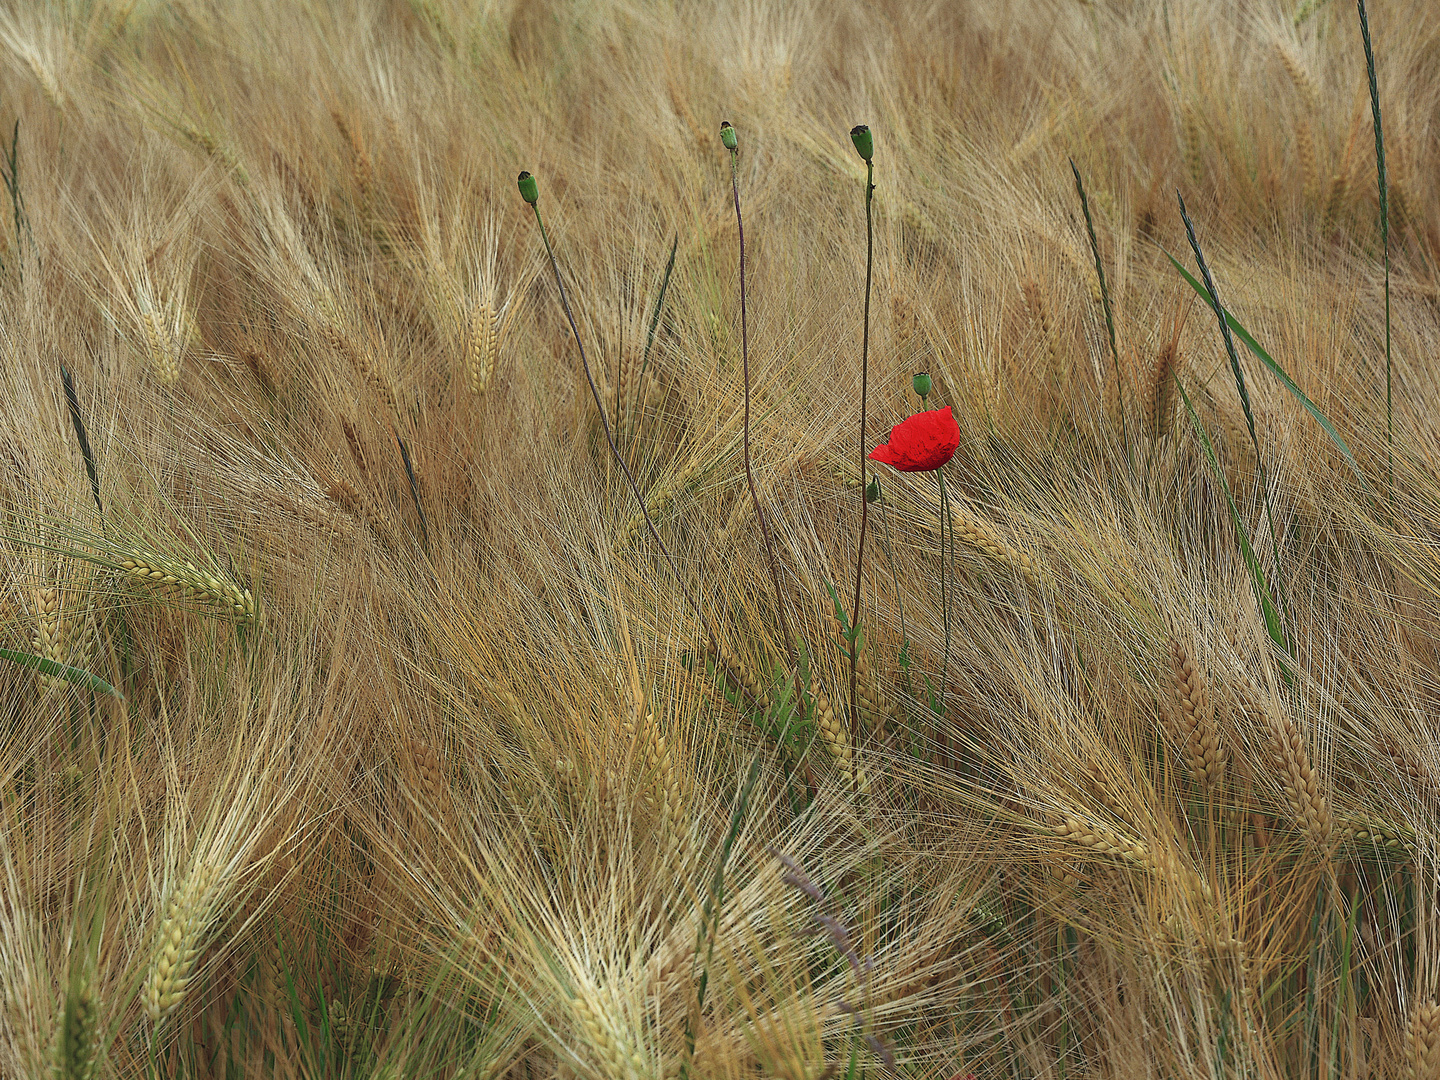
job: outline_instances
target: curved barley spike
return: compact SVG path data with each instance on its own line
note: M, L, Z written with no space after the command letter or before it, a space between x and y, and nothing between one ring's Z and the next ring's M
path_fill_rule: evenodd
M116 561L117 565L130 579L175 597L218 607L241 624L254 623L259 613L252 592L219 571L201 570L191 561L174 558L138 548L131 548L120 554Z
M201 863L173 888L164 906L164 915L159 927L155 954L141 993L142 1003L151 1021L156 1023L176 1010L183 999L203 939L214 914L212 888L219 878L213 866Z
M1440 1080L1440 1006L1433 1001L1421 1001L1412 1010L1405 1033L1406 1080Z
M1334 818L1327 800L1321 789L1321 780L1299 728L1288 710L1271 702L1250 679L1242 674L1239 678L1240 710L1269 735L1268 749L1271 763L1276 771L1287 802L1297 823L1319 848L1328 848L1334 829Z
M1214 707L1205 675L1192 654L1176 635L1170 635L1169 652L1171 670L1170 719L1174 738L1181 747L1193 778L1208 792L1220 786L1225 760L1225 751L1220 742Z
M66 995L61 1021L56 1034L54 1052L54 1080L93 1080L98 1074L101 1033L98 1017L99 1011L92 978L87 974L82 974L73 982Z
M1046 352L1048 379L1053 389L1062 389L1068 384L1070 377L1069 359L1062 348L1058 339L1058 331L1050 308L1037 281L1032 278L1024 282L1023 288L1026 304Z
M483 394L494 374L499 347L499 316L490 297L486 297L472 309L466 345L466 373L468 386L472 394L478 395Z
M1038 587L1046 581L1038 563L1028 555L1005 542L996 529L961 505L952 505L953 522L960 540L977 549L996 561L1008 564L1020 572L1032 586Z

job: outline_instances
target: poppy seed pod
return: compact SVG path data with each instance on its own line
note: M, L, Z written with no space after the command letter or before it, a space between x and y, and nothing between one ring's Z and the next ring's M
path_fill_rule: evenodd
M536 179L527 171L522 171L518 177L518 188L523 200L533 206L538 202L538 185Z
M879 501L881 497L881 491L880 484L877 477L872 477L865 489L865 498L868 503L873 503Z
M850 132L852 141L861 158L868 163L873 159L873 138L870 130L867 125L856 125Z
M928 372L921 372L915 374L912 381L912 386L915 393L923 399L927 398L932 388L932 379Z
M723 145L728 150L736 150L738 145L736 133L729 121L723 121L720 128L720 133Z

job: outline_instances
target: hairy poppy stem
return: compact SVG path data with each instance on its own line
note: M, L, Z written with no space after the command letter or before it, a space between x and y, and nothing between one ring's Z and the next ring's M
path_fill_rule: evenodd
M953 524L942 465L937 471L941 507L940 530L941 577L942 593L942 615L944 627L945 641L939 692L939 715L943 717L946 711L945 703L948 663L951 647L950 589L947 584L945 535L948 521L950 540L950 557L953 564L954 546Z
M712 645L719 643L697 600L682 578L673 556L656 529L648 513L645 502L631 471L621 455L613 437L600 396L592 375L579 333L568 302L556 260L536 202L526 198L534 211L554 274L562 306L577 344L585 374L599 413L603 429L610 449L625 476L638 503L649 532L663 553L682 592L698 617Z
M857 675L863 560L870 500L866 495L865 479L867 451L868 348L873 260L873 232L872 201L875 188L873 181L873 157L866 157L867 181L865 197L867 232L867 255L862 344L862 384L860 434L860 472L862 499L862 517L859 535L849 657L850 665L850 701L851 745L856 754L859 750L860 726L857 689ZM855 786L858 791L858 771Z
M742 358L744 389L743 451L748 486L766 549L777 605L777 615L791 668L794 674L797 709L803 707L803 698L796 647L788 628L783 597L769 527L759 499L753 476L750 443L750 421L751 407L745 267L745 247L738 188L738 145L732 128L727 122L722 125L722 140L729 151L732 175L732 190L737 221L742 333Z

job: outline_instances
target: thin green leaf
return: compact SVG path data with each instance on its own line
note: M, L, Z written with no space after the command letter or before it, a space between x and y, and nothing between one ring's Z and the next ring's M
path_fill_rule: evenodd
M1224 492L1241 547L1242 555L1251 575L1253 587L1270 637L1287 656L1291 653L1278 612L1274 605L1265 575L1256 558L1248 532L1240 515L1206 432L1181 382L1178 378L1176 382L1193 428L1199 438L1207 460ZM1282 672L1288 685L1290 677L1282 666Z
M1342 454L1367 494L1373 494L1346 442L1323 412L1316 406L1283 369L1226 308L1225 317L1228 325L1254 355L1259 358L1316 420ZM1162 248L1168 259L1201 298L1208 303L1212 303L1208 290L1171 255Z
M63 679L73 684L86 687L98 693L103 693L123 701L124 695L106 681L86 671L53 661L35 654L0 648L0 657L22 666L31 668L51 677Z

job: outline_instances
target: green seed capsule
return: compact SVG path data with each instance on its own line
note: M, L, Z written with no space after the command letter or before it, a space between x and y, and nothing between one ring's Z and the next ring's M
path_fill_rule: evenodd
M527 171L522 171L518 178L518 188L523 200L533 206L538 202L538 185L536 179Z
M928 372L921 372L915 374L912 381L912 385L915 393L921 397L922 401L927 397L932 388L932 379Z
M873 157L873 140L871 132L867 125L856 125L850 132L852 141L861 158L867 162L871 161Z
M720 129L720 133L723 145L728 150L736 150L738 145L736 133L729 121L723 121Z

